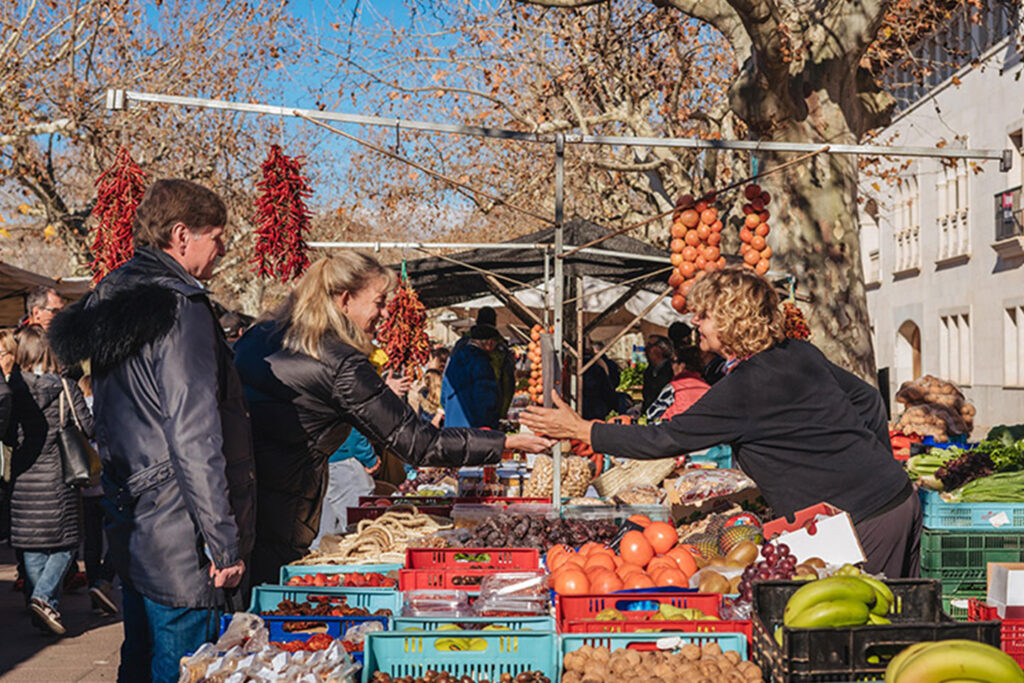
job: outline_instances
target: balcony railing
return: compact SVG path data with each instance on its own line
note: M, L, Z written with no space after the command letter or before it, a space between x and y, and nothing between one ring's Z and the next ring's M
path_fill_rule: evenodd
M995 194L995 241L999 242L1010 238L1024 236L1024 204L1022 204L1022 186L1017 187Z

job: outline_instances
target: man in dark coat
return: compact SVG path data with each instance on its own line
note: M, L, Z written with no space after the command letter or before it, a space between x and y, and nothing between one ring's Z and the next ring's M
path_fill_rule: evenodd
M657 398L663 389L673 378L672 364L673 350L670 340L662 335L651 335L648 339L644 351L649 364L643 374L643 385L642 390L643 402L642 409L644 413Z
M251 435L242 387L214 310L200 281L211 278L216 260L225 253L222 238L227 210L217 194L185 180L159 180L150 187L138 208L134 227L135 257L102 280L93 293L58 316L51 327L51 343L65 365L91 358L97 443L103 460L104 504L110 516L107 529L115 564L123 584L125 637L119 674L120 681L178 681L178 658L217 635L217 611L240 583L252 548L255 519L255 482Z
M502 393L490 355L496 350L501 340L500 332L492 325L479 323L471 328L468 341L455 346L443 375L441 404L445 412L445 427L497 428L502 401Z

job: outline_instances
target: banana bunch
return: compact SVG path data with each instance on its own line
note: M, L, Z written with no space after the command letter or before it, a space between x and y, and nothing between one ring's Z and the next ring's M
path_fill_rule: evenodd
M885 683L1024 683L1024 673L1012 657L989 645L967 640L948 640L944 641L917 643L903 650L891 660L886 670L884 679Z
M783 622L785 626L793 628L816 628L854 626L869 624L887 624L892 622L884 616L890 612L895 596L884 583L869 576L863 575L854 567L843 567L836 575L811 582L797 590L790 598L784 610Z

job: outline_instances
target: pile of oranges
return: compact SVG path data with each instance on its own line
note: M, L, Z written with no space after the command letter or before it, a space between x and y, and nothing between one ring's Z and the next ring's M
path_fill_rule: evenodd
M621 540L618 553L601 544L593 542L585 544L577 551L565 546L554 546L547 552L545 559L550 575L551 586L557 594L570 595L606 593L622 590L672 586L688 587L690 578L698 569L693 553L686 547L678 544L678 535L673 525L666 522L653 522L640 514L629 518L643 529L628 531Z
M745 215L743 226L740 231L740 238L743 243L740 248L740 253L746 266L754 269L756 273L763 275L767 273L770 267L771 249L767 244L766 239L770 231L768 223L770 215L766 208L770 201L770 195L757 184L751 184L745 188L744 193L748 203L743 205L742 210Z
M528 387L529 397L533 403L540 405L544 403L543 390L542 357L540 339L545 330L542 325L536 324L531 329L531 340L528 346L528 359L531 365ZM550 327L548 332L553 334L554 328Z
M676 311L681 313L686 310L686 298L695 281L707 273L724 267L726 263L720 249L723 225L719 219L717 209L712 205L713 197L707 196L697 201L690 195L684 195L677 204L671 229L671 262L674 267L668 281L674 292L672 305Z

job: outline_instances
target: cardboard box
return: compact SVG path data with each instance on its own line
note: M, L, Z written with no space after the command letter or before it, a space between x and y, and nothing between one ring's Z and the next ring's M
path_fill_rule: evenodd
M987 566L987 596L986 601L988 605L995 608L1000 618L1024 619L1024 563L1004 562L990 562Z
M794 556L803 561L812 557L817 557L832 565L857 564L867 560L849 514L825 502L796 512L792 523L783 517L764 524L764 534L766 539L774 538L773 542L786 544Z

